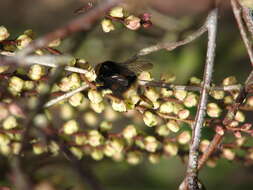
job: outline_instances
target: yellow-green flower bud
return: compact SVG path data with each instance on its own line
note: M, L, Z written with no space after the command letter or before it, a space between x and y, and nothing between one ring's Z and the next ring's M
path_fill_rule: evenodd
M100 125L100 129L103 131L108 131L112 129L112 123L108 121L102 121Z
M116 153L121 152L123 151L124 147L124 141L120 139L114 139L109 142L110 146L114 149Z
M253 2L250 0L239 0L239 1L241 5L251 9L253 9Z
M46 152L47 151L47 147L44 145L40 143L37 143L33 144L33 150L34 154L38 155Z
M8 38L10 35L6 27L2 26L0 26L0 41L2 41Z
M3 73L9 69L9 66L7 65L2 65L4 66L0 66L0 73Z
M147 98L153 102L156 102L159 97L159 95L154 88L150 87L148 88L146 88L144 94Z
M79 92L75 94L69 98L69 102L72 106L76 107L82 104L83 98L84 100L84 95L81 93Z
M4 119L8 116L8 111L6 107L4 105L0 104L0 121Z
M59 152L60 148L58 144L53 141L50 142L48 147L51 153L55 156L59 154Z
M24 86L24 81L18 77L14 76L10 78L9 85L9 89L11 93L15 95L19 94L22 90Z
M202 153L206 151L210 143L210 141L205 139L206 140L202 140L200 144L200 150Z
M22 49L25 48L30 42L31 44L32 38L31 37L25 34L20 35L17 39L17 43L18 41L17 46L18 49Z
M251 96L247 98L246 103L248 106L253 107L253 96Z
M207 106L207 112L208 116L213 117L211 118L215 118L219 117L222 111L216 103L209 103Z
M178 123L174 120L169 120L166 124L166 125L170 131L174 132L174 133L178 132L180 128Z
M189 82L191 83L189 84L196 85L197 85L197 86L201 84L201 79L200 79L196 77L191 77Z
M59 85L60 90L64 92L66 92L70 90L72 86L72 85L69 78L68 77L64 77L61 81Z
M245 116L241 111L237 111L235 115L235 120L239 122L244 122L245 120Z
M103 151L99 149L95 149L91 152L91 156L93 159L98 161L103 159L104 155Z
M83 134L76 134L75 137L75 143L78 145L83 145L87 144L88 141L87 137Z
M96 80L97 76L94 69L89 70L86 74L85 72L85 76L88 80L89 81L91 82Z
M142 159L142 156L140 152L134 151L132 152L128 152L127 155L126 160L129 164L134 165L136 165L140 163Z
M163 125L156 127L156 133L161 136L168 136L170 133L170 131L166 125Z
M16 125L18 125L15 117L14 116L10 116L6 118L3 122L3 128L7 130L12 129L16 127L18 126Z
M161 92L160 90L162 97L171 97L173 95L173 91L165 88L161 88Z
M91 101L90 105L93 110L97 113L102 113L104 111L105 107L105 106L103 102L97 103L92 103Z
M117 6L113 8L112 8L109 13L110 15L110 16L119 18L123 18L124 16L124 14L123 7Z
M68 104L62 104L60 108L60 114L62 119L67 120L71 119L74 115L74 109Z
M39 114L34 118L34 122L35 126L39 127L46 128L48 124L49 123L47 118L45 114Z
M103 101L103 97L102 96L98 91L91 89L88 91L88 97L91 102L97 104Z
M168 143L165 143L163 148L165 153L169 154L169 155L173 156L177 155L178 151L178 146L175 144L170 142L166 142Z
M157 149L159 144L158 143L158 142L155 137L151 136L146 136L144 140L145 148L148 152L155 152Z
M122 134L125 139L130 140L134 138L136 135L137 137L137 131L134 125L129 125L127 126L123 129Z
M19 142L13 142L11 145L12 153L16 155L18 155L20 153L21 147L21 143Z
M112 106L113 110L120 112L126 112L127 110L127 108L125 102L122 100L112 100Z
M103 31L107 33L111 31L115 30L115 28L111 20L109 19L103 19L101 23Z
M36 65L32 65L29 70L28 75L30 78L30 79L35 80L40 80L43 75L45 75L46 72L45 67L44 67L40 65L34 64Z
M219 90L214 90L210 92L210 94L214 99L219 100L223 99L225 95L225 92L223 91L219 91L221 90L217 91Z
M34 82L32 81L25 81L24 84L24 89L27 90L31 90L35 88Z
M150 154L148 157L148 161L149 159L150 163L155 164L159 163L159 162L161 158L161 156L157 154Z
M169 102L164 102L166 103L162 103L160 106L159 111L164 114L168 114L173 112L174 108L172 107L174 107L173 103Z
M168 74L162 74L160 78L161 80L162 81L167 83L171 83L175 81L176 80L176 76L174 74L170 73Z
M84 113L83 118L84 122L89 126L94 127L98 124L98 118L95 113L90 111L91 112L88 112Z
M89 130L88 137L88 142L91 146L95 147L101 145L101 144L103 140L103 136L96 130L91 130L90 132Z
M183 109L178 112L178 117L181 119L187 119L190 115L190 111L186 109Z
M63 126L63 132L68 135L70 135L77 132L79 130L79 126L77 122L74 120L69 120L71 121L67 121Z
M173 113L176 115L178 115L179 111L184 109L184 106L181 104L177 103L173 103L174 107L173 105Z
M148 127L152 127L158 124L158 119L156 115L149 111L146 111L143 116L143 120L144 122Z
M175 90L174 93L174 95L178 100L183 101L184 99L187 95L187 91L183 90Z
M184 105L189 108L196 106L198 103L198 96L196 94L192 93L188 93L184 100Z
M225 78L222 83L224 86L233 85L237 83L237 81L235 77L236 76L231 76L226 78Z
M125 20L125 25L128 29L132 30L136 30L140 28L141 26L141 20L140 18L133 15L128 16Z
M232 96L225 96L224 99L224 103L227 104L232 104L234 101Z
M178 135L177 139L180 144L185 144L189 143L191 139L191 135L189 131L184 131Z
M143 71L139 74L138 79L140 80L144 80L149 81L153 80L153 79L150 72L144 71Z
M233 160L235 158L235 154L231 149L225 148L221 151L223 152L223 156L227 159L229 160Z
M0 146L7 145L10 143L10 139L7 135L3 134L0 133Z
M73 73L67 78L69 78L71 85L71 89L75 89L81 86L81 80L78 74L77 73Z
M70 150L73 155L78 159L80 160L83 156L83 153L81 149L76 147L72 147L74 146L70 147Z

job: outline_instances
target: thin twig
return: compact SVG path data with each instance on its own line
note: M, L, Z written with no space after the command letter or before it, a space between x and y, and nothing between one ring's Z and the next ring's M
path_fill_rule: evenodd
M189 190L195 190L199 189L198 184L198 159L199 155L198 151L200 143L201 135L201 130L203 125L206 108L208 97L208 88L210 88L211 81L212 77L213 68L215 55L216 42L217 24L218 11L219 10L216 9L212 10L208 17L207 21L208 35L208 44L207 49L206 64L204 73L203 86L201 93L200 102L198 106L198 110L196 115L195 122L193 129L193 135L192 142L190 148L189 155L189 159L187 169L187 175L186 177Z

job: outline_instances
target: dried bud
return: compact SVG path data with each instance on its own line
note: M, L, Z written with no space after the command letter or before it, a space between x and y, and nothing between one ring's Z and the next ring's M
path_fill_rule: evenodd
M170 142L166 142L168 143L164 144L164 148L163 146L164 152L165 152L170 155L173 156L177 155L178 151L178 146L175 144Z
M88 142L91 146L95 147L101 145L103 138L103 136L96 130L91 130L90 132L89 130L88 137Z
M103 101L103 97L102 96L98 91L91 89L88 91L88 97L91 102L97 104Z
M136 30L140 28L141 26L141 20L140 18L133 15L128 16L125 20L125 25L128 29L132 30Z
M237 81L235 77L234 76L230 76L230 77L225 78L222 83L224 86L233 85L237 83Z
M174 93L174 95L178 100L183 101L184 99L187 95L187 91L183 90L175 90Z
M192 93L188 93L185 99L184 100L184 105L189 108L196 106L198 103L198 96L196 94Z
M170 131L166 125L163 125L156 127L156 133L161 136L168 136L170 133Z
M3 26L0 26L0 41L2 41L8 38L10 34L9 33L7 29Z
M14 76L10 78L9 83L9 89L12 94L17 95L21 92L24 86L24 81L18 77Z
M211 118L215 118L219 117L222 111L219 106L215 103L209 103L207 106L207 112L208 116L213 117Z
M134 151L132 152L128 152L127 155L126 159L128 163L132 165L136 165L140 163L142 159L142 156L140 152Z
M26 47L32 40L33 39L29 36L25 34L21 35L17 38L17 47L18 49L22 49Z
M245 120L245 116L241 111L237 111L235 115L235 120L237 120L239 122L244 122Z
M98 103L90 103L91 108L97 113L102 113L104 111L105 107L104 103L102 102Z
M189 143L191 139L191 135L189 131L184 131L178 135L177 139L180 144L185 144Z
M69 120L71 121L67 121L63 126L63 132L68 135L72 135L72 134L77 132L79 129L78 123L74 120Z
M101 23L103 31L107 33L111 31L115 30L115 28L111 20L107 19L103 19Z
M179 131L180 128L178 124L175 120L169 120L166 124L169 130L175 133Z
M125 102L122 100L112 100L112 106L113 110L120 112L126 112L127 110L127 108Z
M173 103L169 102L164 102L166 103L161 104L159 110L161 113L166 114L172 113L174 109L173 106L174 108Z
M137 134L137 133L136 129L134 125L129 125L127 126L123 129L122 134L125 139L130 140L134 138Z
M124 14L123 7L117 6L113 8L112 8L109 13L110 16L119 18L123 18L124 16Z
M145 149L149 152L155 152L157 149L159 144L158 143L158 142L155 137L151 136L146 136L148 137L145 137L144 141Z
M84 100L84 95L81 93L79 92L75 94L69 98L69 102L72 106L76 107L82 104L83 98Z
M40 80L43 75L45 75L46 72L45 67L44 67L40 65L34 64L36 65L32 65L29 70L28 75L32 80Z
M223 91L218 90L214 90L210 92L210 94L214 99L219 100L223 99L225 95L225 92Z
M148 127L152 127L158 124L158 119L156 115L149 111L146 111L144 114L143 118L144 122Z
M11 129L16 128L18 124L17 123L16 118L13 116L8 116L3 122L3 128L7 130Z

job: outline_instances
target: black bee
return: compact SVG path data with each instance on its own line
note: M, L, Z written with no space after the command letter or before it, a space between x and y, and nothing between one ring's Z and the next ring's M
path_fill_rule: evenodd
M141 61L131 61L123 63L118 63L111 61L105 61L105 62L98 64L95 68L95 69L97 76L96 83L103 85L98 88L99 89L108 89L112 90L113 94L121 99L124 92L125 92L136 82L137 78L137 74L145 70L151 69L153 64Z

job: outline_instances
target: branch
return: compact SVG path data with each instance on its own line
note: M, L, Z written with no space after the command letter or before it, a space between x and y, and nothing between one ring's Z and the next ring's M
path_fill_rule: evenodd
M192 143L190 147L189 155L189 159L187 169L187 175L186 177L189 190L194 190L199 189L198 186L198 169L197 171L198 165L198 161L199 153L198 151L200 143L201 134L201 130L203 125L207 102L208 100L208 90L210 87L212 76L214 62L215 54L216 42L217 24L218 10L214 9L209 15L207 19L208 39L208 43L206 60L206 64L204 73L203 86L201 93L200 102L198 106L198 110L196 115L194 127L193 128Z

